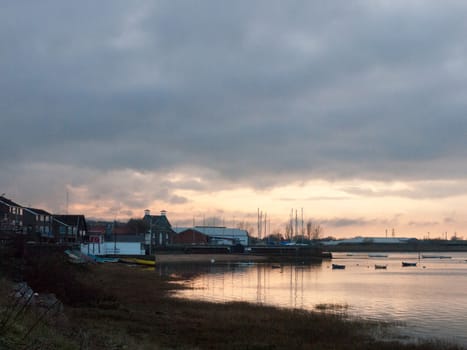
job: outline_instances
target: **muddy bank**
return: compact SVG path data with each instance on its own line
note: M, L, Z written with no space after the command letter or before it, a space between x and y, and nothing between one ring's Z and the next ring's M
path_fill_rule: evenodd
M264 256L253 255L243 254L194 254L172 253L162 253L155 256L156 263L199 263L222 262L258 262L265 261L268 259Z

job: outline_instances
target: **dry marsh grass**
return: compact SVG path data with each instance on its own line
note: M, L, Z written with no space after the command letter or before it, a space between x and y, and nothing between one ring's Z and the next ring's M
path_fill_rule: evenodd
M325 305L317 312L283 309L240 302L228 303L213 303L172 298L169 293L175 288L183 288L179 284L175 284L150 270L118 264L97 265L82 267L71 265L54 264L50 261L36 265L31 272L31 279L36 288L57 289L57 294L71 292L71 296L65 296L65 314L67 322L53 328L49 327L33 336L37 339L44 339L43 334L53 334L46 347L38 347L34 349L78 349L83 350L106 349L133 349L137 350L162 349L224 349L228 350L239 349L402 349L418 350L427 349L461 349L455 345L433 342L403 344L396 341L374 339L373 334L384 334L387 325L358 319L348 319L340 307ZM55 282L48 276L40 277L47 274L46 268L53 268L55 276L61 276L67 284ZM321 312L336 308L338 312Z

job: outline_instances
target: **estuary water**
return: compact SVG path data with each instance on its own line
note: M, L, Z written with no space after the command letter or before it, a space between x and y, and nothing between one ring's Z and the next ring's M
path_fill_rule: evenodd
M435 337L467 346L467 253L424 253L427 257L414 253L381 253L379 258L366 253L335 253L332 260L315 265L307 265L251 263L247 261L240 263L220 263L214 262L208 265L172 266L162 266L158 268L160 273L170 275L185 276L185 284L191 288L176 292L177 297L218 302L235 301L244 301L281 307L314 310L326 309L368 319L395 322L398 334L414 339ZM416 267L402 267L402 261L418 263ZM332 263L345 265L345 270L332 269ZM374 265L385 265L386 269L376 269Z

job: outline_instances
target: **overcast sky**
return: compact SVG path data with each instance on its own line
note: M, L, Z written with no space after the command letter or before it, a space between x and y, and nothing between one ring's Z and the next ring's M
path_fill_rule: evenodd
M268 213L274 230L281 228L293 209L304 210L305 216L323 224L328 235L365 235L384 236L387 228L404 237L462 233L467 223L467 3L463 1L375 1L117 1L31 1L3 0L0 9L0 192L19 203L56 212L81 212L88 217L125 220L142 215L142 209L167 210L172 224L187 224L214 216L227 225L256 219L257 207Z

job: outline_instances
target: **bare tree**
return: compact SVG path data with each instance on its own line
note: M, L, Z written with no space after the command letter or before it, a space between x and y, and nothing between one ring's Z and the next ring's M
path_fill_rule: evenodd
M285 238L289 240L292 238L293 232L293 227L291 223L292 222L287 222L285 226Z
M313 224L311 220L308 220L306 224L306 232L308 239L311 239L312 234Z
M255 232L255 226L251 223L247 221L240 221L236 223L237 228L248 232L249 236L253 236Z
M322 226L319 224L314 222L310 219L308 219L306 223L306 234L308 238L308 239L317 240L322 236L324 230Z
M314 224L312 228L312 239L314 240L318 240L321 236L323 232L323 230L322 226L318 224Z

